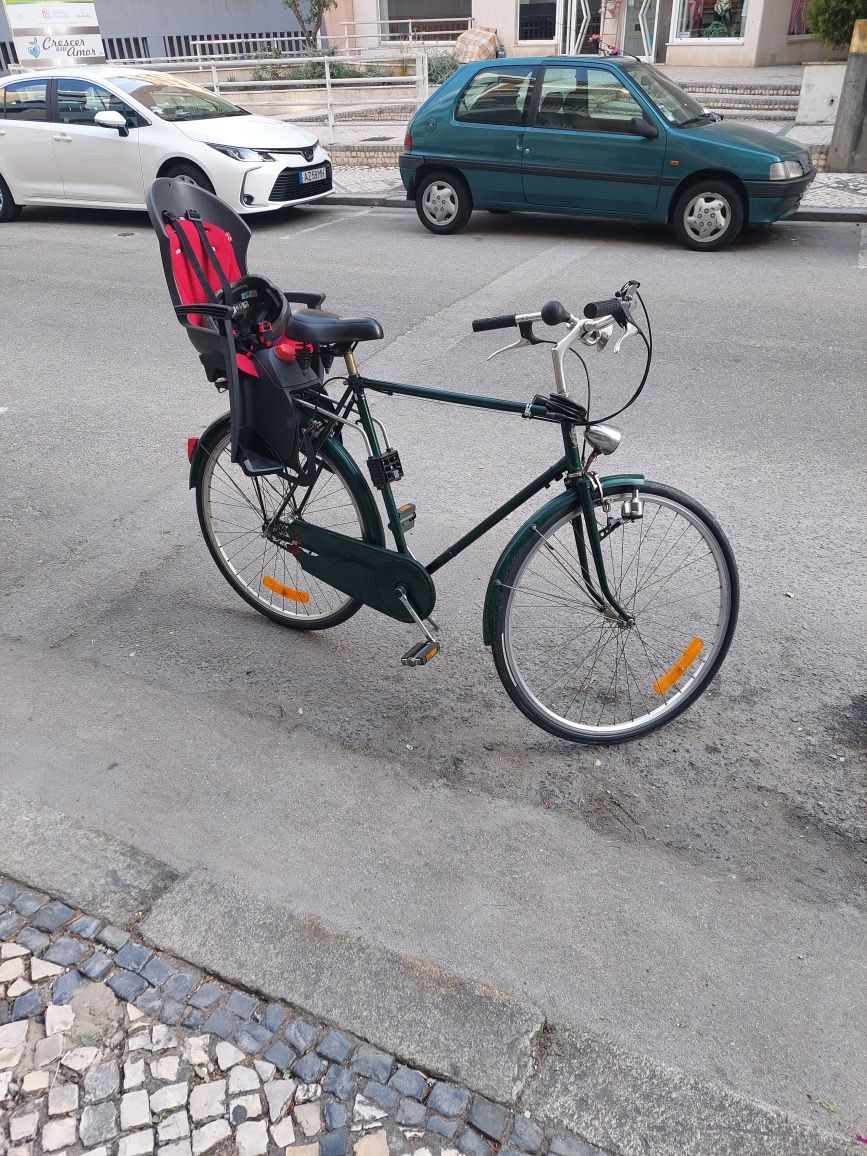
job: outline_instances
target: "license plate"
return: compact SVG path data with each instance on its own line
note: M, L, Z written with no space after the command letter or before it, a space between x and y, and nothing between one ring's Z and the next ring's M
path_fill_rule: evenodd
M302 172L301 177L301 182L306 184L320 181L326 178L327 169L324 166Z

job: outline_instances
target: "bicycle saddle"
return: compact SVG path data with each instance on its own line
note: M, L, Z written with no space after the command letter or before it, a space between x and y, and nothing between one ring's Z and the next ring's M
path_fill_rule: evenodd
M325 311L314 309L303 309L292 313L287 324L286 335L293 340L321 345L380 339L384 336L380 323L372 318L343 318Z

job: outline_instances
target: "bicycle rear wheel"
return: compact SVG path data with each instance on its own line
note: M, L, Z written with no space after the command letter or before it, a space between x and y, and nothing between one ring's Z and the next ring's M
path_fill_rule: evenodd
M632 626L621 625L614 613L600 609L583 582L574 530L575 511L553 513L539 524L506 573L499 592L493 650L496 668L510 697L533 722L561 738L584 743L612 744L640 737L671 721L702 694L719 668L730 646L738 614L739 586L735 561L727 539L714 519L699 503L671 487L646 481L639 489L644 515L637 521L623 521L604 536L603 549L608 580L617 598L635 620ZM621 500L632 496L632 486L611 492L611 517L617 521ZM608 516L597 501L596 514L599 530L606 529Z
M231 460L228 424L224 435L215 442L196 480L196 505L203 536L221 572L237 593L259 612L282 625L299 630L325 629L340 624L360 609L361 603L304 571L289 549L267 537L263 528L289 494L290 500L281 520L289 521L296 515L309 522L367 541L380 541L381 532L370 520L363 497L357 492L357 479L350 477L337 450L327 440L317 453L318 474L310 486L301 486L286 474L271 474L250 478Z

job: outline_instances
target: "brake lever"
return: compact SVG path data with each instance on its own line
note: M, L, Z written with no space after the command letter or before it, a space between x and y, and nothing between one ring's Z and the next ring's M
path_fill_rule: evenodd
M638 329L631 320L627 320L627 324L624 332L618 339L615 344L613 352L616 354L619 353L621 347L624 341L630 336L639 333Z
M527 346L536 345L545 343L543 340L536 337L532 327L533 323L530 321L518 321L519 339L495 351L485 359L489 361L501 353Z

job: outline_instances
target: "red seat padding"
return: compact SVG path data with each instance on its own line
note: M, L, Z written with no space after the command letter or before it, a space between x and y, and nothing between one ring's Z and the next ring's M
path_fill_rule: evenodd
M179 296L184 305L206 304L210 298L207 289L219 292L223 287L219 271L215 267L193 222L183 218L177 218L175 223L166 225L166 233L170 240L175 237L177 227L181 228L208 281L207 287L202 285L200 276L180 245L173 243L172 254L172 268ZM232 284L243 276L233 248L231 234L208 222L202 222L205 233L225 278ZM255 365L247 355L237 354L236 359L238 369L252 376L259 376ZM190 314L187 318L192 325L203 326L204 322L202 315Z

